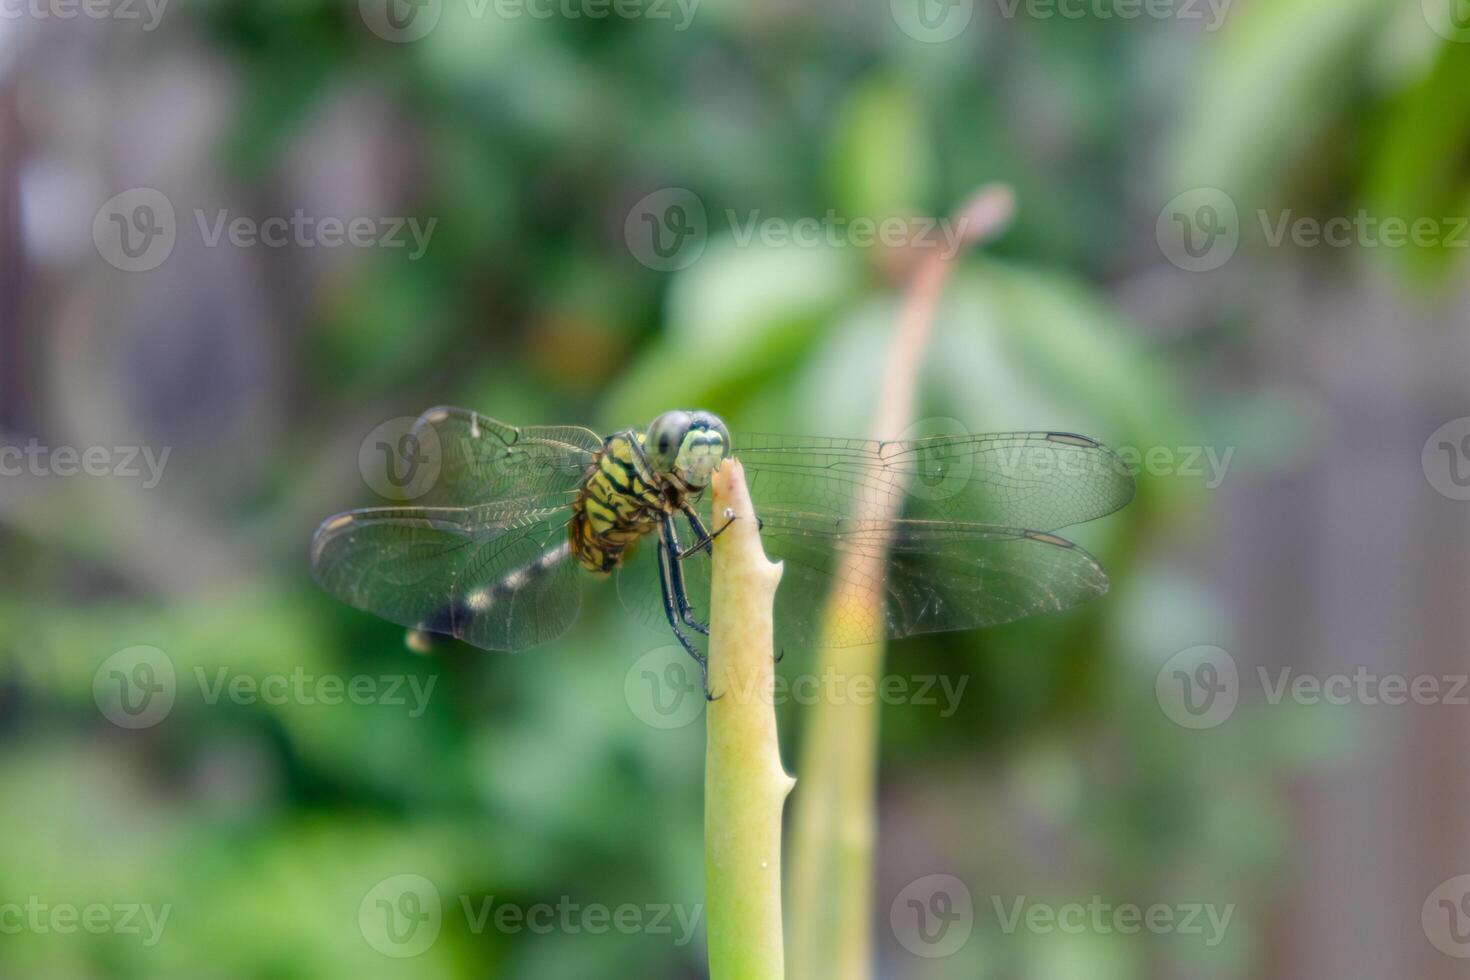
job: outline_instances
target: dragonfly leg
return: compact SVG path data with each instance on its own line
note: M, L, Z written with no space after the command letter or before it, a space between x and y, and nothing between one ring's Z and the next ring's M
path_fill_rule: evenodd
M713 533L709 532L696 511L686 503L682 508L697 539L688 549L675 549L674 556L677 561L682 561L690 555L704 549L712 556L712 541L732 525L736 518L732 511L727 510L725 523Z
M677 603L677 611L683 624L704 635L708 636L708 627L696 619L691 605L689 601L681 562L683 557L695 550L698 546L686 552L681 549L673 517L669 515L664 518L662 526L662 549L669 557L669 589Z
M681 561L688 554L703 548L712 556L712 541L714 537L708 530L696 510L686 502L681 508L697 541L689 548L687 553L680 553L679 557Z
M687 605L687 600L680 600L678 590L682 588L682 583L675 584L675 571L678 567L671 559L671 553L665 542L661 541L659 548L659 567L665 611L669 624L679 642L700 667L703 680L702 685L707 701L717 700L709 692L708 669L708 658L696 648L681 628L682 615L679 610L680 604Z

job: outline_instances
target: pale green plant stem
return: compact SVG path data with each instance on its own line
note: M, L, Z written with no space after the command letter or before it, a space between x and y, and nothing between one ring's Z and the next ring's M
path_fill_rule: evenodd
M867 980L872 973L873 857L876 841L876 791L879 706L874 698L838 697L819 700L808 709L798 768L803 783L794 806L791 896L792 976L825 980ZM911 281L891 346L872 428L872 439L893 439L911 423L916 412L918 375L941 296L957 256L934 251L922 259ZM882 617L883 590L855 583L880 582L885 559L880 554L847 552L838 557L844 568L822 614L825 632L839 636L850 617ZM814 665L825 690L881 690L885 644L859 646L821 649ZM1008 223L1015 203L1008 187L984 188L961 209L955 221L966 245L992 237ZM895 494L886 508L876 506L853 517L877 519L896 517L901 502Z
M781 764L774 709L773 605L782 567L766 559L740 462L729 459L716 474L712 486L715 520L733 512L734 520L714 541L710 616L709 687L715 699L708 705L705 807L706 900L711 980L781 980L784 976L781 888L782 809L794 782Z

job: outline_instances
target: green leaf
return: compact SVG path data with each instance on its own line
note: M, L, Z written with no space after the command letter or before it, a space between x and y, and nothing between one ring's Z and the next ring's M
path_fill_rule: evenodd
M1284 175L1305 150L1350 108L1374 32L1398 0L1273 0L1269 3L1237 4L1219 35L1207 45L1201 85L1187 105L1167 183L1174 188L1216 187L1240 199L1256 200Z
M1399 219L1411 226L1417 220L1428 220L1437 229L1433 245L1427 239L1391 251L1421 273L1447 272L1451 260L1464 254L1468 234L1463 226L1470 203L1470 184L1464 164L1470 151L1470 104L1464 97L1470 89L1470 45L1445 42L1430 73L1391 103L1382 135L1373 142L1374 152L1367 169L1365 196L1373 213L1380 219ZM1457 236L1460 246L1447 240Z
M850 216L865 216L877 221L889 216L923 211L932 196L935 166L929 148L933 142L924 114L924 105L912 89L896 79L879 77L857 88L840 109L833 129L829 168L833 196L840 210Z

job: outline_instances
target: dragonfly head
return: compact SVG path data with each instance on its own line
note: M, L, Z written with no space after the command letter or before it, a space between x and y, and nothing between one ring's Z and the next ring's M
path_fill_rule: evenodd
M645 446L649 461L658 473L675 477L690 490L700 490L706 487L721 462L732 454L733 446L727 427L717 416L706 412L692 412L676 410L664 413L653 420L646 433Z

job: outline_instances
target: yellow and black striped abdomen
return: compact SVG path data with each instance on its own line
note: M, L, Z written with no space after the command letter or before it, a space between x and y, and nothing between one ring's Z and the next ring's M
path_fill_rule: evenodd
M638 456L627 433L609 438L595 468L591 471L574 506L574 515L569 527L571 550L580 564L591 571L605 573L617 567L627 548L644 535L656 530L665 510L666 503L660 491L651 483L655 478Z

